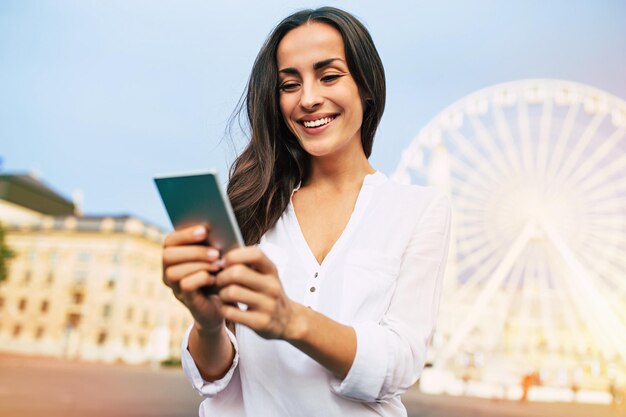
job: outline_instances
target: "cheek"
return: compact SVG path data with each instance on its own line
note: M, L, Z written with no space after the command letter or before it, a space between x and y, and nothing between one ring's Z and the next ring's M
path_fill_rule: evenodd
M361 95L356 85L353 85L348 87L342 92L342 96L344 100L345 106L349 108L352 113L354 118L362 119L363 114L364 110L364 106L365 102L361 97Z
M360 97L352 101L351 106L351 112L352 114L351 119L354 123L359 125L360 126L363 120L364 112L364 104L360 98Z

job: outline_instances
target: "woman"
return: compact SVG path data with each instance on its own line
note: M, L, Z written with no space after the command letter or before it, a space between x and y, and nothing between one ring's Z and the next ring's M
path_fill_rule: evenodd
M298 12L286 18L274 30L257 56L248 85L245 107L250 124L251 141L232 167L228 192L248 247L232 250L220 259L218 252L199 243L210 237L210 228L200 226L174 232L166 238L164 253L164 280L193 315L195 321L183 343L183 366L194 387L207 398L201 405L201 415L238 416L407 416L399 395L417 381L422 369L438 305L449 234L449 206L446 198L432 189L394 184L367 162L385 101L385 84L383 66L368 32L358 20L344 11L329 7ZM201 290L205 285L217 285L218 295L205 296Z

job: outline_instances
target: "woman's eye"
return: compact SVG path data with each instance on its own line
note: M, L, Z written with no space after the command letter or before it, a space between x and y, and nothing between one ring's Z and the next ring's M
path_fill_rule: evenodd
M282 84L282 85L279 87L281 91L293 91L298 88L299 84L295 83L288 83L290 82Z
M321 80L324 82L330 82L335 80L343 76L342 74L330 74L322 77Z

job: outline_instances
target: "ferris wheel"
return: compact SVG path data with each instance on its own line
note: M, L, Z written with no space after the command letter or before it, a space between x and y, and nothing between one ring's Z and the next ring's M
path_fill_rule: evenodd
M405 151L394 175L397 181L438 186L450 195L453 209L452 241L443 299L432 350L434 367L441 369L479 368L484 379L494 372L514 380L522 373L531 370L544 372L547 379L558 385L559 376L586 361L597 366L579 371L600 378L626 377L626 102L595 88L573 82L539 79L517 81L493 86L469 95L448 107L427 125Z

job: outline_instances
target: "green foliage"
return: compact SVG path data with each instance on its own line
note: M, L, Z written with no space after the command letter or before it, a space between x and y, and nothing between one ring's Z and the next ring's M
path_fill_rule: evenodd
M0 222L0 283L7 279L8 273L8 261L15 256L14 252L9 248L5 241L5 231Z
M161 365L165 367L181 367L181 360L178 358L174 358L172 357L165 360L161 361Z

